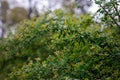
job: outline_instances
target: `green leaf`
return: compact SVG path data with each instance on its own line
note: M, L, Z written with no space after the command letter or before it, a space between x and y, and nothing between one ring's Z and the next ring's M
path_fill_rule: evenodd
M102 3L102 1L96 1L95 3L99 5L103 4Z

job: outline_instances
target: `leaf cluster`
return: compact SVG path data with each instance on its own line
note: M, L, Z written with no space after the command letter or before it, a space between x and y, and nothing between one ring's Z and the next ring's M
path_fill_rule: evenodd
M103 24L111 27L117 26L120 31L120 9L119 4L120 6L119 2L120 4L120 0L95 0L96 4L100 5L99 6L99 10L96 12L98 12L101 17L102 15L101 19Z

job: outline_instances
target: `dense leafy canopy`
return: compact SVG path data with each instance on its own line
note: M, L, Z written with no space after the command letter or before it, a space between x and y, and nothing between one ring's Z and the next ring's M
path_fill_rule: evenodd
M1 45L0 46L0 64L0 76L1 78L5 78L9 80L51 80L71 80L76 79L80 80L107 79L116 79L114 80L120 79L120 46L120 38L119 34L116 33L117 27L109 28L110 27L105 28L102 30L100 25L95 23L89 15L73 16L66 14L60 10L58 10L53 13L42 16L38 19L26 20L25 21L20 23L18 27L20 27L19 28L16 33L16 34L10 36L6 39L0 41Z

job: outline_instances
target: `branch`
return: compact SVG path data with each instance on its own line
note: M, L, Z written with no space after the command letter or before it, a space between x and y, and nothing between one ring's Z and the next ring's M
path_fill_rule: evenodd
M109 13L104 7L105 6L103 6L100 4L99 4L102 9L106 12L106 14L110 15L109 16L119 29L120 28L120 24L119 26L118 24L112 15L110 14ZM96 3L96 0L95 1Z
M112 3L115 10L118 14L118 17L120 23L120 16L118 8L119 7L115 7L114 3ZM116 2L116 4L117 4L117 3Z

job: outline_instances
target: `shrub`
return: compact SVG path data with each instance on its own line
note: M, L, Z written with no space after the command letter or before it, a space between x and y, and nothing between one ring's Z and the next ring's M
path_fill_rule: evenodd
M31 80L35 79L36 80L52 80L71 79L69 80L78 79L88 80L97 79L120 79L120 71L119 73L120 67L119 59L120 57L119 55L120 51L120 43L119 38L120 40L119 34L116 33L116 28L106 28L102 31L100 26L92 21L92 19L89 15L77 17L65 14L60 11L57 12L59 13L51 14L54 16L46 15L36 20L35 19L27 21L22 22L19 26L18 32L15 35L11 36L9 40L7 40L11 42L5 47L9 50L5 53L9 53L11 56L9 60L10 60L11 58L13 63L15 64L8 68L8 69L12 70L6 74L10 73L6 79L15 80L22 80L20 79L27 80L27 79ZM23 65L18 66L19 63ZM18 62L18 61L18 60L22 62ZM61 16L62 14L64 17Z

